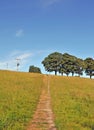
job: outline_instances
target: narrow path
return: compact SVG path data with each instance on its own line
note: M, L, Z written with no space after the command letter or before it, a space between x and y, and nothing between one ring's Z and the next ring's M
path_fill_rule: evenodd
M44 76L44 85L39 101L37 108L32 121L29 126L27 130L56 130L53 117L53 113L51 107L50 91L49 88L49 78L51 77L47 76Z

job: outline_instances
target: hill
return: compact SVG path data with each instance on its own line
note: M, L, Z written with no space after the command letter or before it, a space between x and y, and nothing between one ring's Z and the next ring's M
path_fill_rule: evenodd
M53 76L49 76L41 74L27 73L18 72L4 71L0 71L0 130L26 130L28 125L28 124L32 119L37 107L38 101L39 103L39 98L44 87L48 92L47 88L49 84L49 89L51 97L51 104L52 110L54 114L54 119L56 126L57 130L93 130L94 128L94 80L84 78L74 77Z
M93 130L94 128L94 80L87 79L83 78L75 77L71 77L51 76L50 79L50 85L52 101L52 106L55 116L55 120L56 126L58 129L59 130Z
M27 123L31 120L37 105L40 95L43 84L43 75L39 74L23 73L18 72L4 71L0 71L0 130L22 130L26 129Z

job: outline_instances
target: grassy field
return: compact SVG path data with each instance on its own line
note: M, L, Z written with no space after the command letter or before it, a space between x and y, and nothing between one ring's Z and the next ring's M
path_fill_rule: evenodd
M32 119L33 114L36 108L43 84L43 75L38 74L22 73L13 72L5 71L0 71L0 130L25 130L28 122Z
M50 85L52 101L52 106L55 116L55 120L56 126L58 130L94 130L94 80L87 79L83 78L73 77L68 77L54 76L50 76Z
M58 130L94 130L94 80L92 79L88 79L76 77L72 77L52 76L47 76L49 79L51 98L52 107L54 114L55 122L57 129ZM47 85L42 82L48 83L43 80L44 75L40 74L23 73L19 72L4 71L0 71L0 130L26 130L27 126L29 122L32 118L37 105L43 86L47 87Z

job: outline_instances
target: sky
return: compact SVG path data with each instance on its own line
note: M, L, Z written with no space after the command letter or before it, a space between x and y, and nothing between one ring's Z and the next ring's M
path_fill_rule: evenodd
M17 70L17 62L20 62L19 71L23 71L28 72L30 64L38 67L41 69L42 73L46 73L44 68L42 64L41 63L44 59L46 57L53 52L68 53L84 59L88 57L90 57L94 58L94 0L0 0L0 69L11 70Z

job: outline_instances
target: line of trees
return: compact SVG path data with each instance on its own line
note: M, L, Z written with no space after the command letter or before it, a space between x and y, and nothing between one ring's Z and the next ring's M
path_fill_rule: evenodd
M84 59L84 60L75 56L71 55L67 53L61 54L63 53L56 52L49 54L47 57L46 56L42 62L43 66L44 66L46 71L51 72L53 72L54 70L56 76L58 71L61 75L66 74L68 77L70 73L71 74L72 74L73 77L75 75L73 74L83 75L83 71L84 73L85 71L86 75L89 75L91 79L93 75L94 77L94 59L89 57L89 58Z

